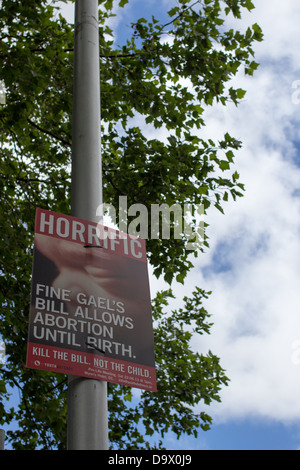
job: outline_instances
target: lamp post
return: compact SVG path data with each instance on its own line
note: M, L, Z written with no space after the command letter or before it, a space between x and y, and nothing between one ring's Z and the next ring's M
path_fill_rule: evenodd
M100 98L99 32L98 13L98 0L75 0L74 64L72 140L72 172L71 195L71 215L76 217L99 222L96 218L97 208L102 202L101 137ZM69 376L68 391L68 450L108 450L107 386L106 382L74 376Z

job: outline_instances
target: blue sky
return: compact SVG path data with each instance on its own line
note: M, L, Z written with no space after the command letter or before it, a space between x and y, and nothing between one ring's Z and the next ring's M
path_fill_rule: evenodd
M299 442L299 426L296 425L286 426L284 424L265 421L257 418L252 419L248 417L239 421L231 420L223 424L214 425L210 431L204 432L196 439L184 438L179 441L173 440L169 440L170 449L193 450L293 450L297 449Z
M242 29L256 22L262 27L265 37L264 42L255 45L256 59L261 65L253 78L241 74L235 78L234 84L248 91L239 108L232 106L210 108L205 113L206 127L201 130L202 137L221 138L227 131L243 142L243 147L239 152L235 167L246 187L245 197L234 203L228 202L225 208L225 216L212 210L207 218L210 249L199 257L184 286L177 285L178 301L185 295L191 293L195 285L213 291L206 305L214 324L210 335L201 339L201 343L193 345L200 353L210 350L220 357L222 366L231 380L230 385L221 391L221 403L214 404L206 410L214 419L211 431L199 433L198 439L184 437L179 441L168 435L163 444L170 449L243 450L297 450L300 446L300 333L300 127L300 87L296 82L300 77L300 34L299 30L300 4L297 0L253 0L257 8L237 23L228 17L229 25ZM165 18L165 12L175 4L175 0L131 0L112 22L117 29L117 43L122 41L123 36L131 21L154 14L158 18ZM151 288L153 295L163 285L151 277ZM72 19L73 7L66 5L65 11Z

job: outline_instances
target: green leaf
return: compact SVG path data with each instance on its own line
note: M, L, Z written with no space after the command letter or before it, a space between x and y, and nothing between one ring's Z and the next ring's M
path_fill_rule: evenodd
M219 203L215 203L215 207L223 214L224 214L224 211L222 207Z
M178 14L179 10L179 7L176 7L172 8L172 9L168 11L168 15L171 17L177 14Z
M245 96L246 92L246 91L240 88L236 90L236 94L238 99L242 99Z
M113 0L106 0L104 6L107 10L112 10L113 6ZM123 0L119 0L121 1Z
M230 169L230 165L228 161L224 160L221 160L219 166L222 171L224 171Z

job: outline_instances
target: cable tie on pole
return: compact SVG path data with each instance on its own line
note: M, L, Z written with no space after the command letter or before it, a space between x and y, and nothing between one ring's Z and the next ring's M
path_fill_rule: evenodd
M99 245L84 245L84 248L103 248L103 246Z
M89 347L96 350L102 354L106 355L105 354L105 352L99 348L90 344L86 342L85 344Z

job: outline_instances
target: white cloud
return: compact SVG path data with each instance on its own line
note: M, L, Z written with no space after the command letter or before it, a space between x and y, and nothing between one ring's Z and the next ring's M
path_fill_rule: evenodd
M283 422L298 421L300 416L300 364L292 363L293 343L300 339L300 291L299 287L300 271L300 202L299 198L300 178L300 169L296 164L300 105L292 104L292 82L300 77L297 73L299 50L299 37L296 11L300 6L293 1L279 2L267 0L257 3L255 17L251 16L251 22L258 21L265 33L265 42L258 46L258 60L261 64L254 78L238 77L237 84L248 90L244 103L237 110L230 107L211 109L207 114L207 134L217 139L227 130L244 143L235 166L246 186L245 197L237 202L227 204L225 217L212 210L208 217L211 247L207 254L200 257L196 268L190 275L186 285L196 284L214 292L207 303L208 311L212 313L214 325L210 337L202 338L198 350L209 349L218 355L231 381L230 386L222 390L222 403L209 408L216 418L223 421L235 417L259 416L281 420Z
M60 7L60 14L62 14L67 21L72 24L74 23L75 13L75 5L73 2L69 2L65 3L64 1L52 0L50 0L49 3L56 7Z
M222 402L209 407L208 412L220 423L234 418L259 417L278 420L285 423L298 422L300 415L300 364L293 358L300 359L300 350L295 349L300 341L300 291L299 287L300 271L300 181L299 152L297 148L300 107L292 102L293 81L299 79L298 66L299 35L294 2L289 0L283 4L272 0L258 2L255 14L248 15L241 24L246 25L256 22L262 26L265 34L265 41L256 47L256 59L261 65L253 78L240 75L235 79L235 86L249 90L243 102L237 109L233 106L208 108L205 115L206 127L200 131L202 137L210 137L215 141L222 138L226 131L243 142L243 149L238 152L235 166L246 186L245 197L235 202L228 202L225 207L225 216L212 209L208 214L210 249L199 257L195 268L189 275L184 286L179 285L174 288L178 302L197 285L213 292L206 305L214 323L210 336L203 336L195 347L204 354L209 348L218 356L232 382L221 391ZM155 287L162 288L158 282L152 281L152 291Z

